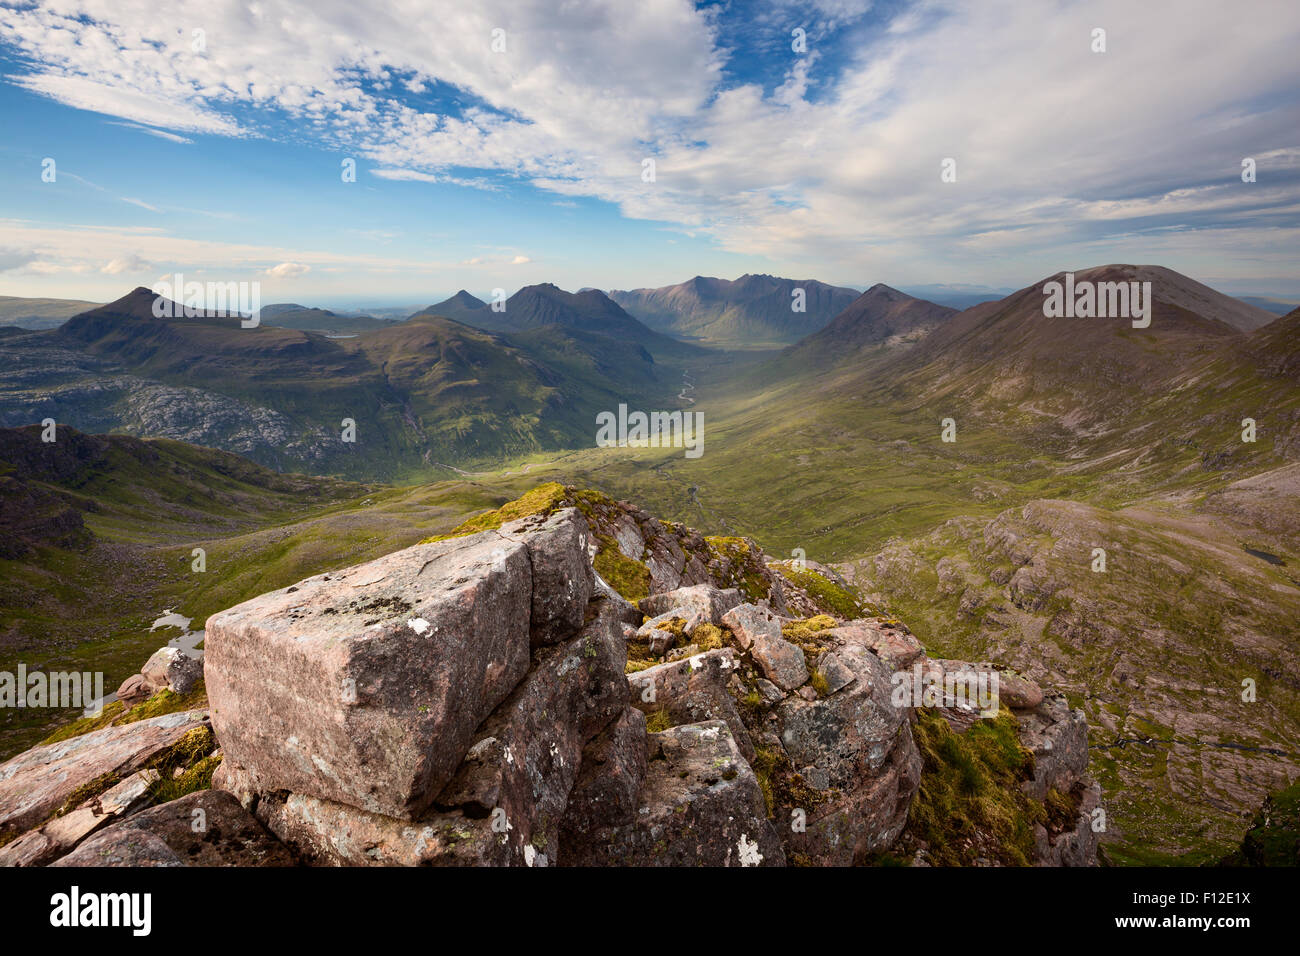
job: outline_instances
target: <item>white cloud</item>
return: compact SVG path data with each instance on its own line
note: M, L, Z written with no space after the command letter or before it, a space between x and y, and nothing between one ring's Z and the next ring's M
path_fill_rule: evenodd
M192 139L162 130L155 129L135 123L121 122L114 122L111 124L131 129L178 144L193 144Z
M109 275L117 275L147 271L153 268L152 264L134 254L114 258L100 269L101 273Z
M436 183L442 180L435 174L406 169L390 169L382 168L370 170L372 174L381 178L399 181L418 181L430 183Z
M179 98L169 99L153 91L136 90L97 82L85 77L48 73L11 77L13 82L31 91L43 94L75 108L116 116L141 124L169 129L226 135L240 135L240 126L229 118Z
M29 250L5 248L0 248L0 272L5 272L17 270L32 263L36 258L35 254Z
M368 4L363 17L349 0L282 0L272 5L175 0L162 24L154 0L56 0L6 12L0 35L39 66L13 82L71 105L173 133L261 136L261 111L273 108L311 127L326 146L348 146L381 179L497 188L500 177L516 177L565 197L595 197L616 204L626 216L661 221L714 240L725 251L876 277L932 280L936 259L949 280L1002 281L1010 256L1054 262L1075 249L1158 249L1149 226L1180 227L1179 248L1209 254L1218 246L1258 263L1286 253L1236 227L1266 205L1282 210L1300 201L1300 188L1276 173L1295 169L1300 112L1294 51L1300 44L1300 7L1253 0L1226 6L1216 0L1098 0L1087 5L923 1L901 9L880 29L864 29L836 62L818 52L792 60L775 89L725 83L734 22L684 0L589 0L562 5L501 0ZM436 81L465 92L468 108L441 116L411 105L408 94ZM860 25L870 6L865 0L814 0L810 14L825 24ZM781 6L753 27L783 32L773 49L788 49L788 12ZM205 25L208 49L197 54L175 23ZM1261 181L1248 187L1237 177L1243 156L1258 158ZM1100 23L1108 29L1109 53L1090 52L1090 30ZM941 158L957 159L958 182L940 183ZM491 30L506 29L508 53L491 53ZM656 158L656 183L641 182L641 159Z
M283 262L266 270L266 275L276 278L297 278L305 274L310 271L310 266L295 262Z
M532 262L531 258L523 255L516 255L511 261L511 265L518 265L530 263Z

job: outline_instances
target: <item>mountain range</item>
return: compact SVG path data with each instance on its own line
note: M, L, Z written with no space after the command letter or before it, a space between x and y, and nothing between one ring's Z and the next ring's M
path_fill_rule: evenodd
M503 309L495 310L487 303L463 290L448 299L422 310L417 316L432 315L446 316L485 330L504 332L524 332L553 326L572 332L585 332L613 338L645 347L657 354L684 357L704 354L701 349L653 330L629 314L607 295L597 289L585 289L573 294L548 283L523 287L503 302Z
M278 326L281 312L255 328L243 329L238 317L156 318L154 293L142 288L43 333L14 330L0 344L9 359L0 378L5 401L0 421L9 426L51 417L91 431L127 430L225 448L280 469L391 477L448 461L463 464L487 458L583 444L590 440L596 413L629 400L669 400L680 386L681 372L674 363L704 351L645 329L597 292L598 301L544 287L535 296L526 289L512 297L519 332L505 335L427 313L400 323L380 323L345 338ZM344 419L352 420L360 437L354 444L341 440Z
M699 276L673 286L609 292L609 297L650 327L669 334L718 346L737 348L768 347L790 344L825 326L857 297L857 290L829 285L815 280L795 280L766 275L746 274L733 281ZM796 312L796 303L803 306Z

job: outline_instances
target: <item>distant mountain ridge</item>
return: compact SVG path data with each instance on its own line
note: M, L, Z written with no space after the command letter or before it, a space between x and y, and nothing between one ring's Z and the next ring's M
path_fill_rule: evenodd
M481 300L462 290L448 300L430 307L417 315L445 315L486 330L509 333L529 331L549 326L580 332L599 334L621 342L635 343L656 355L685 355L701 353L699 348L654 330L632 316L603 292L592 288L575 293L565 291L551 283L542 283L521 288L506 300L502 311L496 311Z
M260 317L263 324L279 327L331 333L358 333L386 327L393 324L393 320L379 319L364 315L341 315L327 309L303 306L295 303L278 303L263 306L260 311Z
M834 286L815 280L796 280L767 275L746 274L735 280L698 276L674 286L610 291L609 297L650 327L669 334L732 347L788 345L821 328L859 296L857 290ZM802 291L804 312L794 311L795 292Z
M474 319L481 317L484 312L489 310L488 304L465 290L461 289L456 294L441 302L429 306L421 310L412 317L424 315L438 315L475 324Z
M22 426L52 415L60 423L90 431L123 431L182 440L237 452L278 470L391 477L428 468L434 462L467 462L554 448L582 447L593 442L595 413L631 400L653 408L670 400L680 386L680 370L660 369L652 352L629 336L604 334L558 324L539 325L517 333L491 332L448 318L425 314L342 337L265 323L245 329L239 315L157 318L153 309L159 297L142 286L112 303L74 317L58 329L43 332L17 331L0 339L0 426ZM624 314L623 321L639 327L657 349L699 351L652 332ZM536 318L577 322L573 314L538 313ZM347 420L355 424L356 442L342 437ZM597 315L592 327L610 328Z
M29 330L42 330L56 327L74 315L96 307L98 303L81 300L0 296L0 328L17 327Z

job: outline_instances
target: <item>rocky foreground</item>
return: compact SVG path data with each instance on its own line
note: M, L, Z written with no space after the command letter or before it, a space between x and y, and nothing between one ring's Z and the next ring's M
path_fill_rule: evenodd
M175 655L154 656L116 711L72 726L0 767L0 863L7 865L847 865L875 863L1092 865L1096 860L1099 789L1087 776L1087 727L1081 712L1016 673L999 672L1000 706L984 715L948 695L899 702L894 674L989 676L993 666L931 658L902 624L865 607L832 571L771 563L749 539L709 538L593 493L550 484L431 541L257 597L208 619L203 682Z

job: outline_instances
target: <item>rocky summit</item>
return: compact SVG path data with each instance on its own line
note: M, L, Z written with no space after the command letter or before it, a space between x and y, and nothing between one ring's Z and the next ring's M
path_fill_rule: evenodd
M994 665L931 658L901 622L874 611L829 569L773 561L749 538L710 538L594 492L550 484L422 543L255 597L208 618L202 681L174 653L154 655L130 689L144 701L77 722L0 766L0 863L18 866L338 865L709 866L856 865L876 863L1091 865L1096 863L1098 787L1087 775L1087 724L1062 696ZM973 705L953 675L1002 691Z

